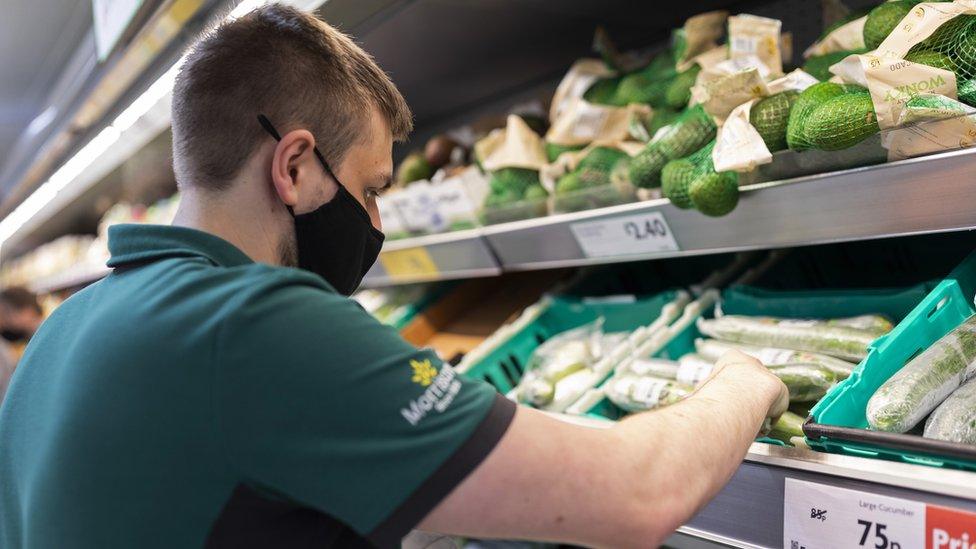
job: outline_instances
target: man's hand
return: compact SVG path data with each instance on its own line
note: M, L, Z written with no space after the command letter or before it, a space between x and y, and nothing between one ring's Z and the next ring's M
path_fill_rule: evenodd
M754 358L741 352L733 350L726 353L718 360L710 375L703 384L715 379L750 388L749 391L760 395L769 401L766 417L771 423L776 421L787 409L789 405L789 391L783 382L769 371L763 364Z
M788 405L786 387L755 359L740 353L729 353L720 360L714 372L693 394L681 402L656 411L634 414L606 430L567 424L530 408L519 409L508 431L482 464L424 519L421 530L477 537L545 540L591 546L628 547L655 547L687 521L721 489L738 467L765 419L781 415Z

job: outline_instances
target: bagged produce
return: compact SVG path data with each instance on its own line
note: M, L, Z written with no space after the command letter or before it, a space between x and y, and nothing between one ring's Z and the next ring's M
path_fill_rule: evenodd
M866 330L842 326L830 325L827 321L813 320L780 319L768 317L752 317L732 315L727 315L713 320L698 319L698 328L703 334L719 339L739 343L794 349L826 354L838 358L854 361L859 361L867 355L867 348L878 335Z
M526 366L525 374L516 389L516 394L520 402L538 407L546 405L553 400L556 390L556 385L573 374L590 368L604 352L602 326L602 319L556 335L540 345L532 354Z
M695 340L695 345L697 353L709 360L716 361L723 355L732 350L736 350L755 358L765 365L770 367L779 365L798 364L811 364L819 366L831 371L838 380L848 378L855 365L846 361L823 354L771 347L764 347L726 342L714 339L704 339L700 338Z
M804 124L805 139L815 148L827 151L846 149L881 131L874 112L874 106L870 93L848 93L830 99L814 109Z
M939 405L926 422L924 430L924 437L960 443L976 445L976 378L965 383L955 390L943 403Z
M909 0L897 0L882 3L870 11L864 24L863 35L865 47L869 50L875 50L910 11L916 2Z
M694 385L706 379L711 373L714 368L714 361L695 353L691 353L682 356L678 361L679 365L676 375L676 379L681 382L690 385Z
M833 65L841 61L852 54L866 53L864 49L853 49L840 51L814 56L807 59L801 69L818 79L822 81L828 81L833 75L828 69Z
M827 320L828 325L847 327L865 330L880 336L890 332L894 327L893 323L885 316L876 314L868 314L845 318Z
M793 437L804 437L802 426L804 419L800 416L794 413L787 411L773 424L767 436L790 444Z
M751 124L759 133L770 152L775 152L786 148L786 141L787 127L791 111L800 93L794 90L789 90L769 96L758 101L751 107L749 120Z
M677 379L679 364L678 362L664 359L644 358L640 358L632 361L624 368L617 371L623 373L630 373L644 377L648 376L665 379Z
M708 216L717 217L723 216L734 210L737 205L739 197L738 174L734 172L720 172L708 171L697 177L689 186L689 196L692 203L698 211Z
M814 364L786 364L784 365L768 365L767 368L783 382L788 388L791 401L802 402L811 402L816 401L823 397L826 393L837 381L836 375L825 367Z
M809 87L799 94L791 110L787 126L787 145L792 150L800 150L808 149L813 146L806 137L805 128L806 121L815 109L832 98L849 93L858 87L830 82L822 82Z
M690 68L676 75L669 83L664 94L664 105L672 109L683 109L687 106L691 98L691 89L695 83L698 75L701 69L699 65L695 64Z
M716 126L713 120L699 105L688 109L674 122L659 131L645 148L632 159L629 172L631 182L638 187L647 188L660 187L660 173L667 161L684 157L698 150L715 137Z
M630 412L636 412L649 410L669 405L678 402L693 392L693 387L673 380L627 373L620 375L616 375L607 382L604 391L608 399L623 410Z
M882 385L869 400L866 409L867 420L871 427L878 430L903 433L913 428L927 415L938 406L956 389L976 372L976 316L972 316L909 362Z
M663 196L669 199L678 208L687 209L693 207L689 192L689 187L699 174L705 171L710 161L715 142L713 140L699 150L686 157L668 162L664 167L661 174L662 192Z

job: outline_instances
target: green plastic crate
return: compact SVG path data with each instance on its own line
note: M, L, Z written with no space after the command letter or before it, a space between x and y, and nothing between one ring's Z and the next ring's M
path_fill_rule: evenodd
M662 308L676 297L676 291L667 291L648 297L636 298L632 301L622 301L611 299L591 299L560 296L548 298L548 305L538 317L518 331L467 370L465 376L486 380L504 395L517 385L535 348L552 336L594 321L601 316L605 319L604 328L605 332L629 331L652 322L660 315Z
M876 390L914 356L928 347L974 313L972 298L976 287L976 254L972 254L944 280L937 285L889 334L876 341L865 360L857 367L851 377L835 387L811 410L811 419L803 426L810 445L822 451L860 456L877 457L925 465L976 470L976 447L926 439L917 435L886 433L869 430L865 412L867 403Z
M920 284L908 288L898 289L787 291L768 290L746 286L732 286L723 292L721 308L724 313L755 316L772 316L788 318L840 318L880 312L896 322L904 317L927 295L928 285ZM686 353L694 352L694 340L702 335L693 323L676 336L657 357L675 359ZM603 398L586 413L613 419L621 418L625 413L607 398ZM764 442L780 443L771 439L763 439ZM710 310L705 316L711 316Z

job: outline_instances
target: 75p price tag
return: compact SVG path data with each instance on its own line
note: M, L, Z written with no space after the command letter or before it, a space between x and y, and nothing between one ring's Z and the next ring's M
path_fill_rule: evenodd
M661 212L651 212L649 213L623 216L606 219L574 223L571 229L586 257L601 257L676 251L680 249L668 224Z
M926 505L920 502L818 484L787 478L785 482L784 515L784 547L788 549L821 549L841 547L873 549L903 549L924 548L926 540Z

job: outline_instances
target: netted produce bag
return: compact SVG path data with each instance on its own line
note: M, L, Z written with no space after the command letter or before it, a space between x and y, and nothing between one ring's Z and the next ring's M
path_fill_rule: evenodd
M544 170L543 185L550 185L554 191L553 210L559 212L577 211L630 202L635 199L634 188L627 176L630 160L630 153L640 149L640 143L601 143L593 143L581 152L564 156Z
M666 163L670 160L681 158L689 155L714 139L717 127L711 116L707 114L701 106L697 105L688 109L678 117L676 121L660 130L643 150L631 160L629 173L631 182L638 187L647 188L659 187L661 171Z
M799 94L791 110L787 126L786 142L789 149L794 150L805 150L814 146L807 137L805 127L807 120L814 111L829 100L842 95L855 92L867 93L866 89L860 86L830 82L822 82L809 87Z
M791 112L800 92L793 90L788 90L767 97L756 102L750 109L750 123L759 133L770 152L776 152L786 148L787 128Z
M924 437L965 444L976 445L976 379L971 379L958 388L934 411L926 422L924 430Z
M904 59L948 70L956 75L958 89L971 88L973 80L976 76L976 15L960 15L943 24L930 36L921 42L913 46ZM975 106L972 95L967 92L965 99L960 93L960 99L967 103Z
M688 156L683 158L669 161L662 170L661 177L663 196L669 199L677 208L686 209L695 207L691 201L689 190L691 183L701 174L705 173L710 165L710 160L715 143L713 139L702 148Z
M809 74L822 81L826 81L832 78L833 74L829 70L831 66L841 61L850 55L855 54L865 53L867 49L856 49L852 50L845 50L809 57L801 68Z
M958 388L976 373L976 316L972 316L909 362L883 384L879 388L868 402L866 410L867 420L871 427L877 430L904 433L916 426Z
M603 329L603 318L552 337L535 349L528 362L522 379L516 389L516 396L519 402L537 407L544 407L562 398L564 393L578 395L593 386L596 382L592 368L601 357L625 338L626 334L604 334Z
M813 109L802 124L802 132L801 143L808 143L810 147L826 151L842 150L851 147L880 132L880 128L871 95L866 91L856 92L846 93L828 99Z
M848 361L858 362L866 357L868 348L873 341L882 334L877 330L854 327L842 320L786 319L767 317L754 317L735 315L726 315L713 320L705 319L698 319L698 328L704 334L717 339L737 343L764 346L771 346L825 354Z
M869 12L863 28L864 43L867 50L875 50L911 10L917 2L909 0L896 0L879 4Z

